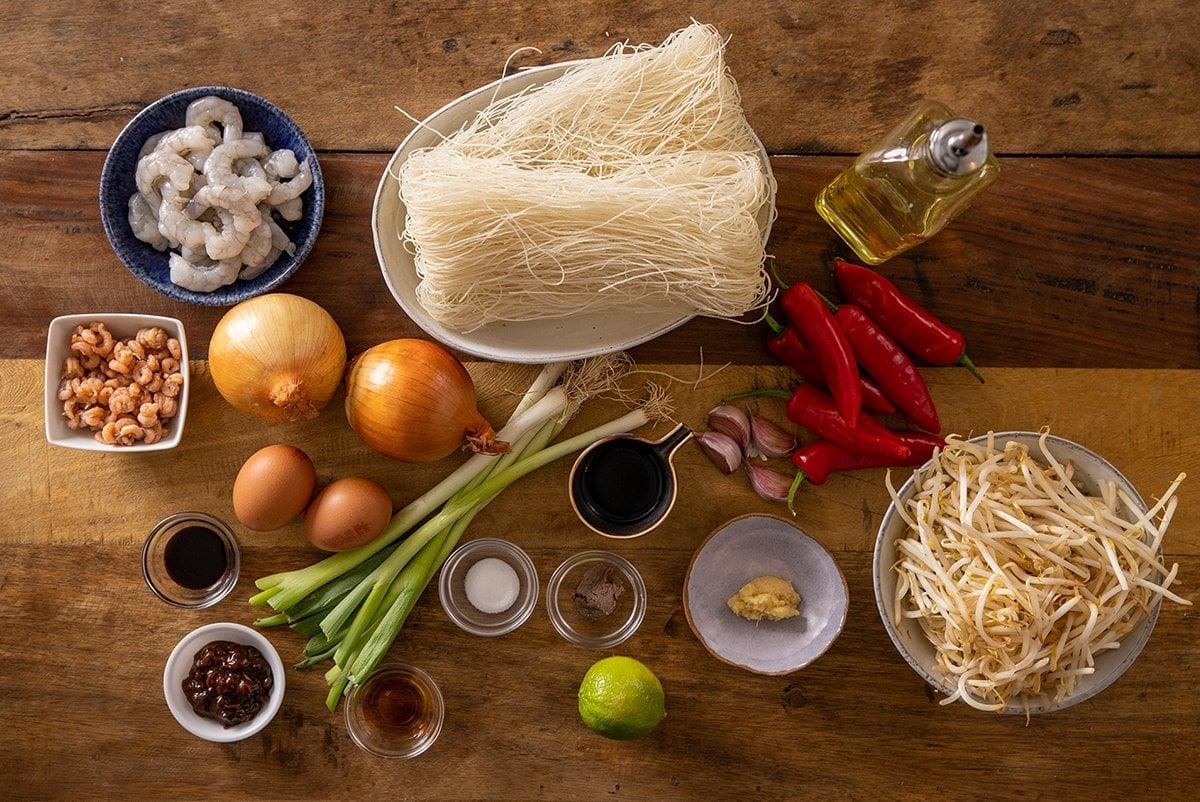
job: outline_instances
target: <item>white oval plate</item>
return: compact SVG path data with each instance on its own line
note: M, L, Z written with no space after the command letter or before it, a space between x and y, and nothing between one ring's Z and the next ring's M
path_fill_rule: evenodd
M429 335L448 346L479 358L505 362L533 364L584 358L626 349L644 343L680 326L695 316L674 310L650 312L621 312L612 310L577 314L570 317L516 322L495 322L465 333L443 327L426 312L416 298L417 274L412 256L402 244L406 211L399 197L398 170L410 153L437 145L443 137L455 133L493 101L554 80L582 62L575 61L526 69L467 93L426 118L403 141L384 170L373 204L372 224L376 254L389 290L407 315ZM774 197L758 213L765 243L769 237ZM771 166L765 149L756 138L764 167L771 176Z

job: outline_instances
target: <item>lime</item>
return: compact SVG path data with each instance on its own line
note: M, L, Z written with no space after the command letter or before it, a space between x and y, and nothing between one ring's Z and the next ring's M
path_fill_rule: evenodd
M599 660L590 667L582 680L578 694L578 706L581 718L590 729L606 737L621 740L639 739L651 732L665 716L665 701L663 688L658 678L646 665L630 657L613 656Z

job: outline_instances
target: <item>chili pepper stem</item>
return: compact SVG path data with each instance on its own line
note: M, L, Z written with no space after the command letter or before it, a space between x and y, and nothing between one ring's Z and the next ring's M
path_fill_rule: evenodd
M957 360L957 364L965 368L982 384L984 383L984 379L978 369L964 351Z
M797 470L794 478L787 495L787 506L790 513L794 516L796 515L794 505L795 497L802 485L807 479L805 472L801 470Z
M769 313L764 313L764 320L771 332L773 336L778 337L785 331L785 326L777 320Z
M731 395L722 399L722 403L726 403L751 397L775 397L787 400L791 397L791 392L782 388L760 388L757 389Z

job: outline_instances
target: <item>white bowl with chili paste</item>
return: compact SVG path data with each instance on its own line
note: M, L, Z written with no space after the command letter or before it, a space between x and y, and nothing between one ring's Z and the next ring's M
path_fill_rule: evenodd
M166 663L163 678L163 689L168 708L181 726L193 735L212 742L232 742L242 740L258 733L270 723L281 706L285 689L284 667L277 651L264 635L249 627L234 623L215 623L200 627L187 635L176 645ZM251 661L233 671L245 670L246 677L242 688L250 693L238 694L235 686L233 696L246 698L236 698L225 709L240 710L241 715L232 715L234 723L200 712L193 705L185 685L200 653L207 646L219 643L254 648L269 670L270 682L264 693L261 684L261 663L250 653ZM263 696L259 707L254 697ZM245 713L254 708L254 713L246 718Z

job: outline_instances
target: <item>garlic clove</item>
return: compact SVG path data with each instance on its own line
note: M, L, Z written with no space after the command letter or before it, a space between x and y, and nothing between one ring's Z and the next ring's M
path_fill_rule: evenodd
M798 444L796 435L770 420L757 415L750 416L751 438L750 452L755 456L761 456L765 458L781 458L789 456L794 451Z
M736 470L742 459L742 450L736 441L727 434L717 431L695 432L694 437L696 442L713 463L725 474L729 474Z
M752 486L756 493L765 500L786 503L795 477L772 467L755 465L747 462L747 468Z
M710 429L724 434L732 438L741 450L745 450L751 442L751 426L750 421L746 413L738 407L728 404L723 404L709 411L707 422Z

